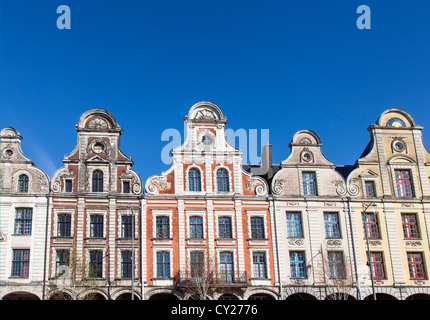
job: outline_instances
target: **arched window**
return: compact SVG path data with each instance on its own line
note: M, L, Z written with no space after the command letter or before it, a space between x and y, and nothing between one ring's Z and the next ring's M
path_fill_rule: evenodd
M103 172L99 170L97 170L93 172L92 181L92 192L103 192Z
M217 172L217 191L220 192L229 192L229 175L227 170L225 169L219 169Z
M28 193L28 189L29 179L27 175L23 174L21 174L18 179L18 186L17 191L20 193Z
M189 191L201 191L201 181L200 172L198 169L194 168L193 168L188 171L189 184Z

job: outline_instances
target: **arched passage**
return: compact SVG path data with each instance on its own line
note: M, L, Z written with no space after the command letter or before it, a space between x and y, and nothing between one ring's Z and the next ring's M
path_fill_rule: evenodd
M1 299L4 300L40 300L40 298L34 294L33 293L25 292L13 292L6 295Z
M114 300L131 300L132 296L131 293L124 293L120 295ZM140 300L140 299L135 293L134 296L134 300Z
M180 300L174 294L164 293L157 293L159 294L155 294L150 297L149 300Z
M276 299L272 296L268 294L260 293L256 293L258 294L254 294L249 297L248 300L274 300Z
M337 292L339 293L334 293L327 296L324 300L346 300L350 301L352 300L356 300L356 298L346 293L341 293Z
M376 293L376 300L396 300L398 299L393 296L388 294L382 293ZM366 297L365 296L364 300L373 300L373 295L370 295Z
M404 300L430 300L430 295L428 294L418 293L420 294L415 294L411 295Z
M287 297L286 300L302 301L303 300L317 300L317 298L312 295L305 293L296 293Z

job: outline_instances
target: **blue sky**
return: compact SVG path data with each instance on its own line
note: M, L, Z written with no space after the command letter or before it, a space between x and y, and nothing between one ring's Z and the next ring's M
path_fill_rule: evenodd
M22 147L25 154L50 175L62 165L61 159L75 148L77 135L74 127L83 111L93 108L105 108L114 114L124 131L121 137L121 149L135 161L134 169L145 179L169 168L161 160L161 151L168 142L161 140L162 131L171 127L183 131L183 118L194 103L203 100L211 101L220 106L228 120L227 127L234 129L269 129L274 162L279 163L289 156L288 145L295 132L301 129L311 129L321 137L325 156L337 164L354 164L369 141L368 128L386 108L397 107L407 109L424 128L424 143L430 147L430 84L429 1L323 0L280 1L228 0L124 0L120 1L96 0L0 0L0 127L13 126L24 136ZM371 30L359 30L356 26L357 6L367 4L372 11ZM57 8L67 4L71 10L71 30L57 30Z

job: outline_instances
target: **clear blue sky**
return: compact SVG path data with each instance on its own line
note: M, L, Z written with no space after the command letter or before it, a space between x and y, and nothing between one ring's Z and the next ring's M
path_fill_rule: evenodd
M369 141L368 128L386 108L400 107L410 112L424 129L424 141L430 148L430 42L430 1L335 0L267 1L241 0L123 0L119 1L97 0L0 0L0 127L13 126L22 134L24 153L51 176L62 164L61 159L75 148L77 134L74 127L82 113L91 108L105 108L114 114L124 131L121 138L122 150L135 161L134 167L144 180L169 168L161 160L161 151L168 142L161 140L162 131L171 127L183 131L183 118L195 102L209 100L219 105L228 119L227 128L269 129L274 162L279 163L289 155L288 145L295 131L306 128L315 131L321 138L325 156L337 164L354 164ZM360 30L356 27L357 7L363 3L372 9L371 30ZM57 7L64 4L71 7L71 30L57 30Z

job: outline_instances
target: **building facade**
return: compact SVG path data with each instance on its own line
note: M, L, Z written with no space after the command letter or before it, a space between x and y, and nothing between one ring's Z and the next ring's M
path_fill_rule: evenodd
M226 118L219 106L204 100L193 105L184 119L187 135L184 143L171 151L172 165L168 170L143 180L133 169L133 160L120 150L121 128L112 114L102 109L91 109L80 116L77 126L77 146L61 160L65 164L50 178L21 151L21 136L14 128L6 127L0 133L0 299L7 299L172 299L204 299L237 300L268 299L292 300L357 299L430 299L429 263L430 259L430 193L429 189L430 155L422 141L422 129L410 114L401 109L387 109L369 129L370 142L354 165L336 165L323 155L319 136L311 130L299 130L291 139L289 156L278 164L272 164L270 145L263 146L261 166L242 164L243 152L229 144L226 138Z

